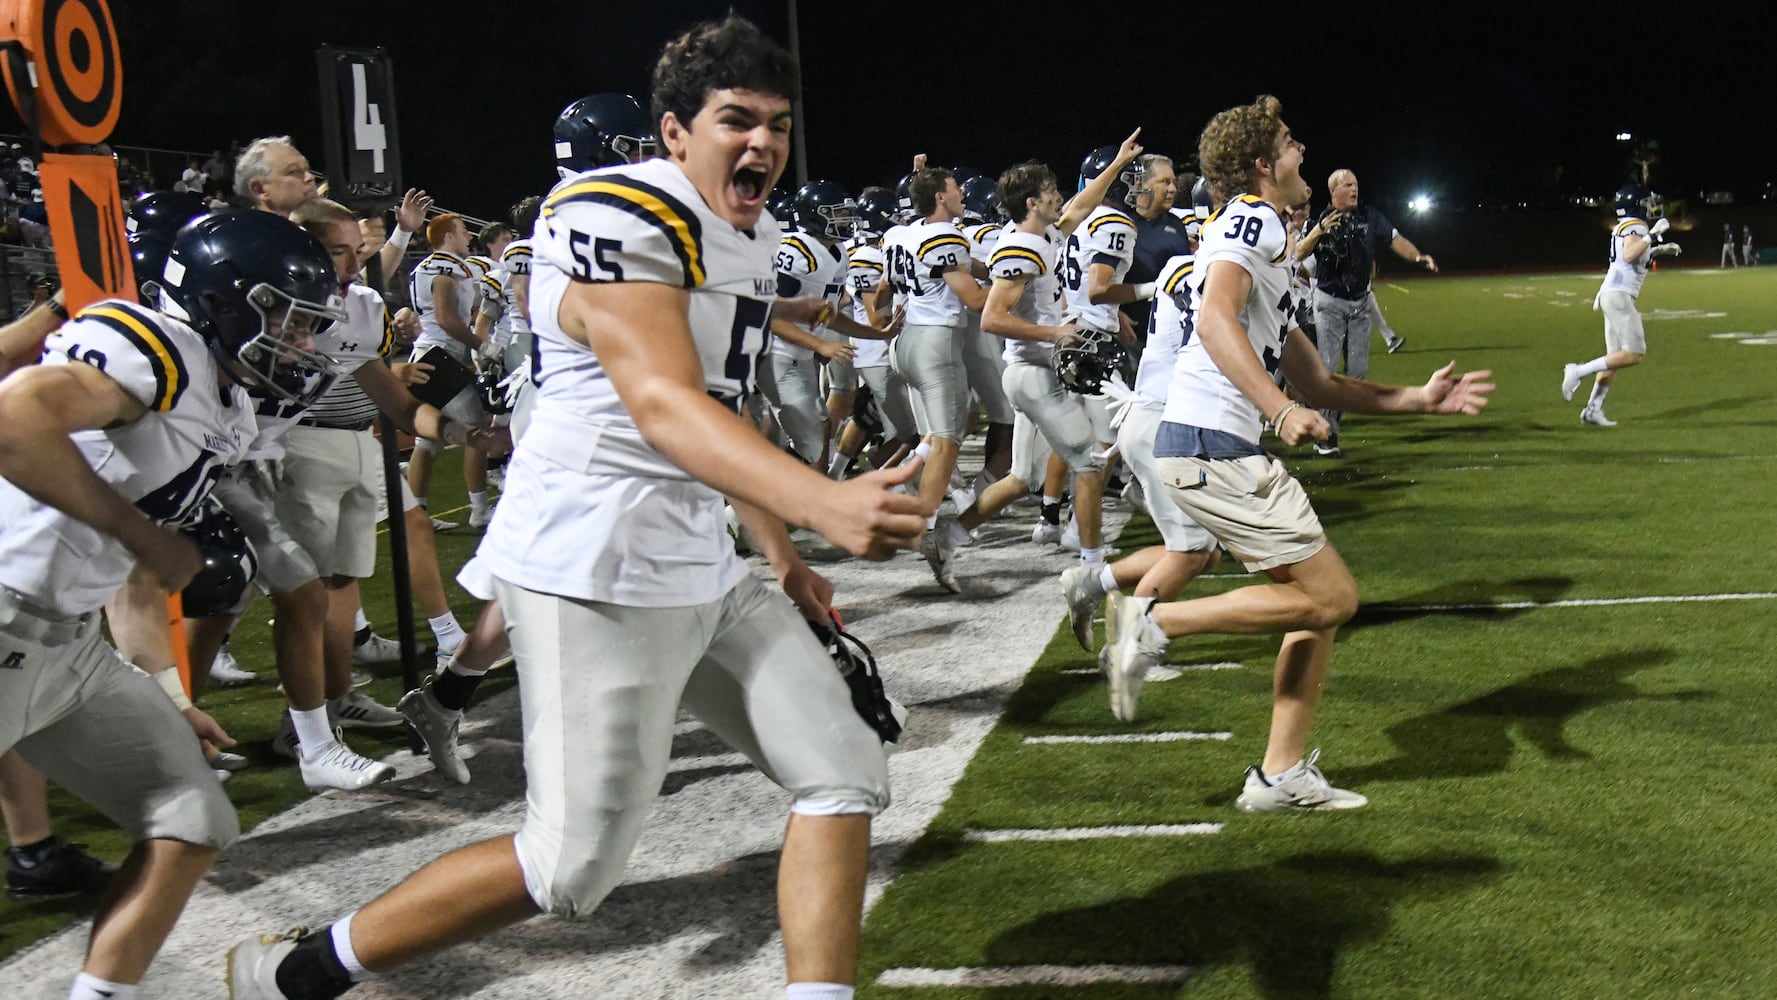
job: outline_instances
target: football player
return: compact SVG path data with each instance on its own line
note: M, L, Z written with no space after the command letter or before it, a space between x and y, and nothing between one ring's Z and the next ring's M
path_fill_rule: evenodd
M924 440L915 453L927 462L920 480L919 497L929 520L934 522L956 467L968 397L963 345L967 311L980 311L987 296L971 273L971 245L955 223L963 214L960 188L948 169L928 167L914 173L908 187L916 221L890 230L883 240L888 280L905 304L904 325L894 345L895 363L910 386Z
M186 322L118 298L88 307L48 339L41 363L0 381L0 671L0 753L15 747L44 774L117 821L135 840L130 855L100 901L84 965L69 995L76 1000L131 996L197 883L239 831L237 818L192 735L228 745L227 735L185 697L164 627L157 648L126 664L103 640L97 611L133 574L164 590L179 591L202 564L195 546L173 530L204 502L222 466L243 457L255 433L252 405L241 386L287 392L325 374L328 360L314 351L313 336L341 317L325 252L285 220L257 212L211 215L188 226L175 243L163 285L189 318Z
M1004 346L999 338L982 330L980 313L973 310L964 312L967 327L963 336L963 360L969 388L987 419L983 467L965 490L954 493L959 510L966 508L981 491L1005 476L1011 467L1014 413L1002 382L1006 365L1002 357ZM994 180L964 168L957 168L957 178L963 192L964 213L959 227L970 242L971 270L983 290L991 286L987 265L999 235L1008 220L999 203ZM965 432L975 408L966 402Z
M884 450L874 456L876 467L887 467L906 457L919 440L906 381L890 363L891 344L879 339L854 339L853 369L868 392L868 418L879 424ZM847 279L853 317L857 322L886 331L899 329L899 319L881 308L885 266L882 245L884 236L894 225L895 200L892 192L878 186L861 191L859 202L861 223L858 235L846 246L850 263ZM829 473L834 478L842 478L873 435L855 418L843 426Z
M338 997L358 981L536 914L587 915L615 887L669 762L674 719L681 703L795 796L778 872L789 997L850 998L867 867L870 817L887 803L887 771L877 734L852 708L847 686L801 617L827 615L832 588L797 557L780 516L812 528L854 555L882 558L915 544L923 523L915 500L892 490L912 469L834 482L776 450L738 415L774 310L777 227L763 212L765 196L788 159L793 60L749 23L733 15L672 40L656 66L654 96L667 158L581 175L550 194L535 234L531 295L539 397L479 558L491 569L520 670L529 807L519 831L451 853L317 934L252 937L231 950L228 974L234 998ZM767 589L734 554L722 520L726 493L779 573L784 592ZM822 301L779 302L777 314L806 319L826 306Z
M476 268L466 261L470 235L461 217L453 214L436 215L427 225L427 241L434 251L415 266L410 277L410 302L420 318L421 332L415 340L412 359L417 362L432 348L442 348L456 363L472 368L475 353L484 343L471 326L477 300ZM484 529L492 515L486 485L487 457L472 448L463 454L463 476L471 504L470 527ZM416 441L408 469L408 484L422 507L426 507L433 466L440 444L423 439ZM454 419L477 428L487 421L474 385L469 385L444 407ZM455 525L439 524L440 531Z
M1168 603L1111 593L1106 614L1107 655L1101 660L1109 676L1112 712L1121 721L1132 721L1145 672L1161 661L1171 636L1284 632L1275 672L1271 730L1262 763L1249 768L1237 805L1245 811L1348 809L1366 805L1364 795L1331 787L1306 747L1307 734L1326 679L1335 632L1357 609L1357 585L1325 534L1302 488L1260 444L1261 429L1268 423L1287 446L1329 435L1331 427L1313 405L1373 413L1478 413L1488 402L1488 371L1456 376L1454 362L1439 370L1422 387L1400 388L1330 375L1289 314L1290 259L1283 212L1310 197L1300 172L1304 148L1280 119L1277 98L1266 96L1216 115L1202 133L1198 158L1222 209L1205 223L1192 274L1195 329L1178 353L1154 450L1165 496L1211 533L1224 549L1270 581L1208 598ZM1281 374L1308 403L1292 401L1279 386Z
M982 316L982 329L1005 340L1004 390L1018 413L1012 472L987 488L955 518L943 518L929 535L923 550L940 584L954 592L960 590L952 570L953 554L975 528L1009 504L1043 486L1050 452L1060 455L1072 472L1082 539L1082 557L1097 555L1088 565L1095 573L1102 562L1100 539L1102 469L1086 397L1062 387L1052 363L1055 346L1079 341L1074 325L1066 320L1058 264L1063 243L1099 206L1118 169L1141 154L1136 131L1118 149L1110 169L1102 172L1064 206L1052 170L1038 162L1022 163L1000 176L1000 199L1014 217L999 236L989 266L993 281Z
M1635 302L1655 258L1680 254L1682 247L1662 240L1671 223L1663 216L1661 199L1646 188L1633 184L1618 191L1615 201L1616 225L1611 236L1609 269L1593 305L1604 312L1606 353L1587 362L1565 364L1561 387L1563 398L1570 400L1586 376L1594 376L1593 388L1580 416L1583 426L1614 427L1617 422L1604 415L1604 402L1618 370L1639 365L1646 353L1646 336Z

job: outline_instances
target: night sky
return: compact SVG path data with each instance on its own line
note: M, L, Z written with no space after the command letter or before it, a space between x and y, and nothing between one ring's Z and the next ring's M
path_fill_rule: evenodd
M810 172L852 186L896 181L915 153L992 173L1026 157L1044 159L1070 182L1084 152L1142 125L1149 150L1191 160L1201 126L1214 111L1267 91L1282 98L1285 118L1308 148L1305 172L1324 200L1324 179L1336 166L1356 169L1367 197L1391 206L1424 191L1448 206L1611 191L1627 176L1625 130L1662 144L1654 187L1675 194L1728 189L1749 200L1777 177L1768 130L1777 5L1749 3L1712 16L1703 5L1668 5L1657 16L1571 14L1569 5L1426 4L1422 14L1381 16L1354 5L1276 5L1295 20L1266 28L1243 21L1248 5L1223 7L1228 28L1217 30L1196 5L1090 3L1040 17L1022 3L858 4L801 0L801 34ZM314 51L322 43L386 47L394 57L405 176L451 207L487 218L553 183L548 131L557 110L577 96L606 89L646 95L649 70L663 40L692 21L734 8L787 41L787 15L782 2L342 3L273 4L232 0L183 0L177 5L113 0L125 66L125 104L115 142L205 150L264 134L291 132L319 169L322 157Z

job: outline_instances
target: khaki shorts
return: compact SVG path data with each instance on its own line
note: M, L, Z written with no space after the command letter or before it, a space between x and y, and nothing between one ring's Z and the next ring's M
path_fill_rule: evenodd
M1637 309L1635 298L1625 291L1610 290L1599 293L1599 302L1605 317L1605 335L1607 352L1627 351L1642 355L1647 353L1645 333L1642 318Z
M372 432L298 425L287 432L284 465L286 483L274 500L279 521L312 558L320 575L365 578L374 575L376 552L375 529L379 494L384 492L382 451Z
M1253 572L1302 563L1326 545L1325 533L1303 490L1278 458L1264 454L1237 459L1159 458L1154 463L1168 495L1190 518L1210 532L1225 549Z

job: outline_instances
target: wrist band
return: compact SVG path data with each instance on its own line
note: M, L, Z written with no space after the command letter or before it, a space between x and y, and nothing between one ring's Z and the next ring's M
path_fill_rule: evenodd
M181 711L192 708L193 704L186 693L177 668L169 667L152 675L154 680L173 703L176 708Z
M1292 410L1300 408L1301 404L1295 401L1291 401L1283 408L1278 413L1271 423L1274 429L1280 428L1283 420Z
M394 233L388 238L387 242L399 250L405 250L411 238L411 233L407 230L403 229L398 226Z

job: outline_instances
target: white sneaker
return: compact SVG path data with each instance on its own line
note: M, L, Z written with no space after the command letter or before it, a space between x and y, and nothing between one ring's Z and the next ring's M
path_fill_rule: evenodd
M420 687L404 695L397 705L401 714L420 736L437 771L460 784L467 784L471 778L469 772L458 753L458 735L463 713L445 708L437 700L432 691L432 678L427 678Z
M1063 515L1064 526L1057 543L1063 548L1075 552L1080 552L1081 545L1077 521L1070 510Z
M1404 345L1404 337L1397 336L1391 339L1385 338L1386 351L1390 354L1398 352Z
M472 510L468 519L468 526L473 529L484 529L492 519L494 509L494 505L490 505L486 509L479 511Z
M382 728L400 726L404 721L400 713L375 701L360 691L354 689L328 702L329 713L337 725L344 728Z
M386 663L398 661L401 655L399 642L380 636L372 630L364 641L356 643L353 648L353 663L362 665Z
M234 772L248 768L250 762L245 756L225 751L219 751L215 756L208 758L207 762L213 769L226 772Z
M957 513L960 514L975 503L978 493L970 486L964 486L951 489L949 496Z
M261 679L255 674L241 668L227 645L225 643L217 653L212 663L209 678L211 684L223 687L231 687L254 683Z
M276 984L276 971L280 963L307 933L306 927L297 927L282 935L262 934L247 937L230 949L226 960L225 979L231 1000L291 1000Z
M1580 365L1570 363L1564 365L1561 389L1564 400L1571 400L1576 392L1584 377L1579 371Z
M361 688L367 686L375 680L375 676L367 671L361 671L353 670L350 675L351 686L355 689Z
M1244 788L1236 803L1239 809L1249 812L1276 812L1296 810L1341 810L1361 808L1369 803L1366 797L1358 793L1332 787L1315 764L1321 752L1316 748L1302 761L1279 777L1274 783L1266 779L1259 766L1248 767Z
M1077 641L1084 650L1091 652L1095 649L1093 621L1103 596L1094 577L1098 569L1084 566L1076 566L1060 573L1060 583L1067 603L1070 625Z
M1112 714L1121 722L1134 722L1141 687L1149 669L1163 661L1168 641L1146 617L1152 600L1131 598L1119 593L1108 595L1106 612L1109 692Z
M459 522L448 521L436 517L432 517L431 521L434 532L440 532L452 530L461 526Z
M1031 536L1031 542L1041 545L1047 545L1058 544L1062 536L1063 529L1060 524L1050 524L1045 521L1039 521L1038 525L1033 529Z
M960 533L966 541L967 535L955 518L945 517L939 519L935 526L926 532L922 544L922 554L932 569L936 581L951 593L961 593L961 588L954 575L954 551L960 543L955 536Z
M370 759L356 753L344 743L340 731L336 729L334 733L335 739L313 759L304 756L299 762L299 769L305 785L312 791L331 789L354 791L391 779L395 774L394 767Z
M1617 426L1617 422L1606 417L1601 408L1588 407L1582 410L1581 417L1582 424L1601 427L1612 427Z
M503 492L504 478L504 468L500 467L489 467L486 474L487 480L487 487L491 490L498 492Z

